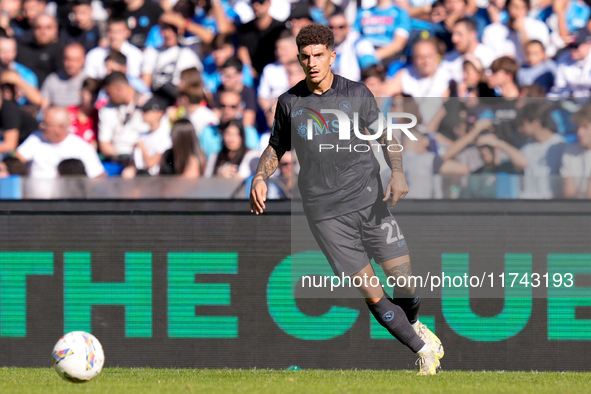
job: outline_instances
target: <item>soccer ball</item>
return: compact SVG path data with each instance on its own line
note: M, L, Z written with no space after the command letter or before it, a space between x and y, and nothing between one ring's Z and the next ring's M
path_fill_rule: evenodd
M104 354L102 346L96 337L89 333L81 331L74 331L66 334L59 339L54 348L52 354L52 363L54 368L61 377L72 382L80 383L89 381L96 377L102 370L104 363Z

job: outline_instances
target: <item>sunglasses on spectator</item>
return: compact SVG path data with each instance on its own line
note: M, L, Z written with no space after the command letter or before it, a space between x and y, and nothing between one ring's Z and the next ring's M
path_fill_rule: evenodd
M237 109L238 107L238 105L234 105L220 104L219 107L222 108L226 108Z

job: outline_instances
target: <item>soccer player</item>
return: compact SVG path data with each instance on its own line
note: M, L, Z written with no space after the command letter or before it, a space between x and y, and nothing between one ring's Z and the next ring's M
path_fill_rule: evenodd
M294 146L300 161L299 186L307 219L314 236L336 275L362 278L359 289L373 315L392 335L418 355L419 375L433 375L437 373L444 353L439 339L424 325L418 321L420 298L415 288L406 280L412 273L408 248L395 220L388 209L387 200L392 196L392 207L409 192L402 167L402 154L396 149L397 140L388 140L385 132L378 139L385 157L392 170L392 176L384 194L379 178L379 165L367 142L355 135L349 140L340 140L339 128L329 132L328 125L340 124L334 114L323 113L323 133L316 132L311 139L302 132L308 118L307 112L324 109L339 109L350 114L358 113L359 129L377 135L379 111L374 97L365 85L348 80L330 71L335 58L333 32L325 26L314 24L303 28L297 36L298 58L307 78L279 97L269 145L262 154L253 180L250 195L251 213L262 214L265 209L267 187L264 181L274 173L283 154ZM372 257L380 264L386 275L410 286L395 288L394 299L388 298L380 285L375 287L370 286L378 282L370 262ZM340 149L322 149L332 145Z

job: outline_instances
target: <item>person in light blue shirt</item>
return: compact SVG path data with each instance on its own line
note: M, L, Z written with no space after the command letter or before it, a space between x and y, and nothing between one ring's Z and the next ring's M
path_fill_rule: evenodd
M394 5L393 0L378 0L378 5L369 9L364 9L359 12L354 26L355 30L359 31L362 37L370 41L376 49L376 55L383 62L388 64L397 57L406 45L410 32L411 27L409 14L402 9Z
M236 54L235 48L229 35L221 34L217 34L211 45L211 53L204 59L202 76L206 89L211 92L216 92L222 83L221 74L221 67L225 62ZM244 64L242 72L244 85L252 88L254 84L251 66Z

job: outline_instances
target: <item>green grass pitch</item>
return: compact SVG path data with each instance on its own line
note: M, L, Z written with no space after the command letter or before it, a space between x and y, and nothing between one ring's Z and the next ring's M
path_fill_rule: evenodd
M0 394L17 393L109 393L198 393L202 392L223 393L364 393L392 392L397 393L520 393L579 393L588 391L591 373L573 372L516 372L488 371L484 372L444 371L433 377L415 377L416 371L354 370L305 370L293 371L254 369L247 370L231 369L153 369L107 368L93 381L82 384L75 384L63 380L50 368L0 368Z

